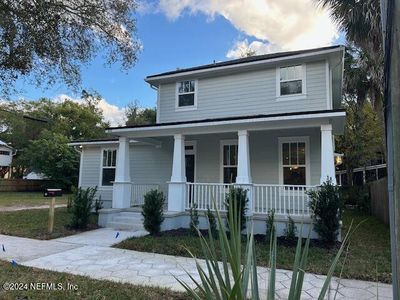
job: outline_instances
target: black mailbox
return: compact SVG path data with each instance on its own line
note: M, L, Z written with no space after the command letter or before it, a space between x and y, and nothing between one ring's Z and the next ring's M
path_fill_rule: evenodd
M61 197L62 195L62 189L46 189L44 193L44 197Z

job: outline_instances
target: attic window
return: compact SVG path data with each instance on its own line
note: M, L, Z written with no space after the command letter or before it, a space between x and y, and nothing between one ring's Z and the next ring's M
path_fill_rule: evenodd
M293 66L281 67L278 69L279 75L279 85L277 86L278 92L278 96L282 96L297 95L305 94L305 80L304 76L305 72L305 65L295 65Z
M196 96L197 84L196 80L185 80L187 81L182 81L177 83L177 108L192 108L196 107Z
M10 151L8 151L0 150L0 155L4 155L9 156L10 155Z

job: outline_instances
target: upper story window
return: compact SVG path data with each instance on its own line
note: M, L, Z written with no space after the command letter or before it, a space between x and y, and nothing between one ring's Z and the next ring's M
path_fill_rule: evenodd
M0 155L5 155L9 156L10 155L10 151L0 150Z
M104 150L103 151L102 172L101 185L104 186L112 186L113 181L115 180L116 160L117 150L113 149L106 149Z
M305 94L305 65L293 65L295 66L280 67L278 70L278 74L277 79L279 79L277 83L278 83L277 90L277 96L283 96L300 95Z
M195 80L185 80L187 81L182 81L177 83L177 91L176 108L180 109L183 108L183 109L188 108L195 108L197 105L197 81Z

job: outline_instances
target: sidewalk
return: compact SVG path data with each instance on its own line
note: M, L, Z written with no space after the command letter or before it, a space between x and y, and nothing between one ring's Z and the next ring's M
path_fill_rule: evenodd
M194 259L181 257L111 248L109 246L131 236L143 235L145 232L126 232L120 231L116 239L117 232L110 229L98 229L73 236L47 241L41 241L23 238L0 235L0 245L4 244L7 252L0 252L0 259L10 260L14 259L22 265L85 276L97 279L102 279L134 284L150 285L170 288L174 290L183 291L181 285L176 281L175 276L191 284L190 279L185 270L198 280L198 276ZM341 279L336 299L355 299L359 300L370 299L392 299L391 285L364 281ZM303 287L302 299L317 299L319 290L323 285L325 276L310 274L306 274ZM276 289L277 299L287 299L291 275L291 271L283 270L277 270L276 281ZM268 269L263 267L258 267L259 284L262 295L266 293ZM338 285L338 279L334 278L330 286L335 289ZM329 299L333 299L335 291L331 291Z

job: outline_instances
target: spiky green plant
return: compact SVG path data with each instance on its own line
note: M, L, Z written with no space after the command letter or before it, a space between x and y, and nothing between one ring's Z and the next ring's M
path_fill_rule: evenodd
M230 230L229 239L225 230L224 223L218 209L215 209L217 222L219 239L217 241L213 238L209 228L208 240L198 231L199 238L205 259L205 267L202 266L198 260L196 260L196 266L201 280L196 280L191 274L187 273L195 285L195 288L190 287L189 284L176 277L177 281L181 284L193 299L215 299L219 300L238 299L252 299L256 300L260 299L259 288L257 277L257 270L255 248L253 232L252 227L247 236L245 252L242 254L241 235L241 221L237 210L239 209L236 201L231 201L229 208L228 221ZM303 246L303 239L300 233L297 244L291 284L288 299L293 300L299 300L301 294L307 262L310 240L308 236ZM277 251L277 242L276 231L272 229L270 241L270 255L269 259L270 273L268 285L267 300L275 300L276 265ZM336 255L329 270L324 284L320 292L318 299L324 299L340 257L348 243L349 237L352 232L350 225L350 230L346 235L341 246ZM217 255L216 243L220 243L219 244L221 254L220 259ZM192 254L188 250L192 257L195 258Z

